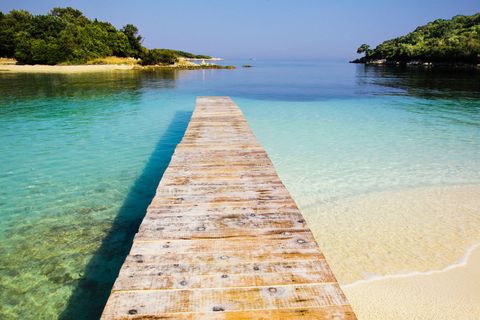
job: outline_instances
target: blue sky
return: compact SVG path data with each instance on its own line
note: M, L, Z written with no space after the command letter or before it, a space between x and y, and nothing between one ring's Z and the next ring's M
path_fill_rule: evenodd
M457 14L472 14L480 11L480 0L405 0L401 1L353 0L241 0L206 0L202 1L184 0L128 0L73 0L69 1L51 0L0 0L0 11L7 12L13 9L25 9L36 14L45 13L54 6L71 6L82 10L88 17L108 21L119 27L127 23L134 23L145 38L144 45L150 48L154 47L171 48L229 58L239 58L316 59L343 60L355 57L356 48L362 43L376 45L384 40L404 34L429 21L439 18L449 18Z

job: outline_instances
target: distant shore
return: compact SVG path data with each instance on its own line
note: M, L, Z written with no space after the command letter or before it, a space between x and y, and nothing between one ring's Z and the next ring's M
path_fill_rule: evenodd
M448 62L449 61L437 62L420 60L402 61L398 61L382 59L371 59L359 58L361 59L356 59L348 62L359 64L384 66L412 66L435 67L443 67L466 68L480 68L480 64L472 63Z
M184 58L184 60L191 61L203 61L201 60L208 61L222 61L225 59L216 57L212 57L210 58L204 58L206 59L198 58Z
M95 64L73 65L28 65L6 64L0 64L0 73L61 73L65 74L78 73L107 72L134 70L161 70L165 69L184 70L209 69L234 69L234 66L223 66L211 64L203 65L192 64L161 65L149 66L142 66L134 64Z

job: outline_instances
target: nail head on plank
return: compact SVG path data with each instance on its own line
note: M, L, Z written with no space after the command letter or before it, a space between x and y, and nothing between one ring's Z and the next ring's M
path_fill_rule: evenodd
M215 306L211 309L216 312L222 312L226 310L222 307L218 306Z

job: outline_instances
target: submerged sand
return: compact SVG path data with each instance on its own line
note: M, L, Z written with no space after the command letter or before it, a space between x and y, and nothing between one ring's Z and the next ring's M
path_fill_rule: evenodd
M315 236L360 319L480 319L480 256L479 249L474 250L468 262L464 261L469 249L480 243L480 186L447 186L419 188L392 192L379 192L336 201L329 204L301 208Z
M110 71L127 70L131 70L135 67L133 65L121 64L111 64L89 65L24 65L7 64L3 65L0 65L0 73L82 73L101 72Z

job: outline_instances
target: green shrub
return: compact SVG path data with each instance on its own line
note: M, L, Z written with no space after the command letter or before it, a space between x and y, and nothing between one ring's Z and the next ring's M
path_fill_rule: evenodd
M160 65L158 64L166 65L170 65L175 64L178 60L177 56L173 53L167 50L159 49L152 49L150 50L149 50L143 55L141 63L143 65Z

